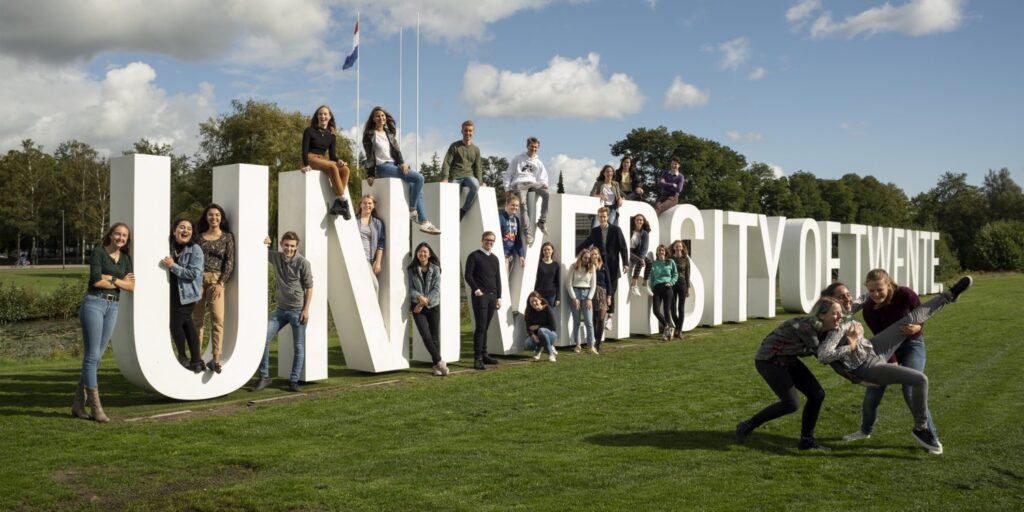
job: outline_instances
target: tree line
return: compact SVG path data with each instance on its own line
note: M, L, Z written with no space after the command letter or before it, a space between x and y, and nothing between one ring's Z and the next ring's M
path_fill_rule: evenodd
M860 224L925 229L943 233L938 255L949 272L962 267L983 270L1024 270L1024 193L1006 168L988 171L981 187L968 184L966 173L945 172L933 188L911 198L896 185L850 172L838 179L823 179L803 170L777 178L769 165L752 161L721 143L661 126L654 128L636 128L609 146L612 156L630 155L644 179L649 200L655 196L655 180L673 156L679 157L687 183L680 200L703 209L718 209ZM10 265L15 255L27 252L31 261L60 261L62 243L69 262L82 262L109 222L109 160L87 144L76 140L61 143L51 154L30 139L0 158L0 179L6 192L0 198L0 253ZM270 167L270 232L276 232L278 173L301 168L300 137L310 117L298 111L287 112L271 102L235 100L227 112L200 124L200 149L193 155L177 154L171 146L143 139L122 152L165 155L171 157L171 217L197 218L211 198L212 170L215 166L246 162ZM484 184L496 188L498 198L504 197L502 175L508 163L505 157L487 156L484 163ZM440 181L441 158L436 154L420 168L427 182ZM338 156L352 163L355 142L339 136ZM363 165L354 166L350 193L359 198ZM565 192L560 180L555 189Z

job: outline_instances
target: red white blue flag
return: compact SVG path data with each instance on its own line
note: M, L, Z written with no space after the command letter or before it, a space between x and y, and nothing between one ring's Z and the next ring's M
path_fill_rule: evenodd
M359 37L359 22L357 21L354 32L353 41L353 47L351 53L347 56L345 60L342 68L343 70L351 68L355 63L358 57Z

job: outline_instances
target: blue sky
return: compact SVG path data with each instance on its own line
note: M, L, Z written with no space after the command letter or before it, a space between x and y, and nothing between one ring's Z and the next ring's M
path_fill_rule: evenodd
M786 174L805 169L827 179L853 172L897 184L911 196L932 187L944 171L967 172L971 183L980 184L986 170L1008 167L1017 183L1024 183L1024 114L1024 61L1020 26L1024 2L947 0L736 2L485 0L274 1L91 2L2 0L0 10L0 149L8 150L29 136L52 150L59 142L75 137L115 154L142 136L172 144L182 152L196 151L198 122L227 110L232 99L257 98L310 114L321 102L331 105L344 129L352 129L355 119L355 69L341 71L358 9L361 13L361 125L373 104L399 114L399 28L404 26L402 97L403 151L412 159L415 152L415 28L417 11L421 16L419 154L423 158L458 138L461 120L474 118L483 154L510 157L522 150L528 134L541 138L541 155L552 171L565 170L570 190L581 191L599 166L612 160L608 146L634 128L662 125L721 142L754 161L767 162Z

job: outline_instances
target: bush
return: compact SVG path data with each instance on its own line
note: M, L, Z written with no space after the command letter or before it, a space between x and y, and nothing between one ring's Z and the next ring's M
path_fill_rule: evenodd
M960 263L956 255L951 248L949 238L944 234L935 245L935 252L934 257L939 258L939 264L935 270L935 278L936 282L941 282L948 281L959 275L962 270Z
M34 307L35 299L25 288L16 285L0 282L0 325L4 325L24 320L30 318L30 310Z
M75 316L82 302L84 292L77 282L63 281L59 287L48 293L39 293L33 288L28 288L0 281L0 325L4 325L27 320L48 319L58 319L67 320Z
M1002 220L989 223L983 226L978 233L970 250L969 264L972 269L992 271L1024 271L1024 222L1019 221Z

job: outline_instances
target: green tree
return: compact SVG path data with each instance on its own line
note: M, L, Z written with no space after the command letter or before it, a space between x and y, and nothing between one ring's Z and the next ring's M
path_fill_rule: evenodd
M823 180L819 179L819 187L822 197L830 205L830 214L828 220L844 223L851 223L855 222L858 209L858 205L851 189L844 180Z
M950 244L954 250L961 265L966 267L968 255L979 227L984 225L987 217L987 209L985 197L979 188L966 183L966 174L947 172L940 179L934 188L915 197L913 203L913 215L911 220L918 226L939 231L949 238ZM888 220L886 225L896 225L897 220Z
M762 183L762 187L760 192L761 212L770 216L782 216L795 218L800 205L798 199L791 193L787 177L782 176L778 178L766 181Z
M297 111L287 112L275 103L250 100L244 101L232 100L231 111L200 124L201 171L209 174L214 166L241 163L268 165L270 178L270 216L271 232L276 233L278 194L278 173L302 168L301 151L302 132L309 123L309 117ZM355 164L352 142L340 132L337 136L337 155L353 167L350 178L349 193L354 199L361 196L361 181L366 173Z
M70 228L70 239L76 242L80 262L85 263L87 249L100 240L108 224L110 201L110 174L109 161L99 156L96 150L87 144L76 140L70 140L60 144L54 154L58 172L65 186L62 196L61 203L65 209L66 222Z
M426 183L438 182L441 181L441 171L442 163L436 150L432 155L429 162L426 163L421 166L420 171L423 175Z
M564 174L562 170L559 170L559 178L557 182L557 186L556 191L557 194L565 194L564 179Z
M499 206L503 206L505 201L505 195L506 193L504 181L504 175L508 166L508 161L503 157L490 156L483 159L483 181L482 186L488 186L494 188Z
M27 235L30 240L29 250L30 260L37 261L37 242L59 229L59 216L58 201L56 201L58 179L56 173L56 162L52 156L43 152L43 148L30 139L22 140L21 150L10 150L0 163L0 176L3 180L5 193L0 196L0 212L3 221L15 234L15 249L19 255L22 250L22 238Z
M179 218L198 219L204 207L212 201L212 176L210 168L197 169L193 165L189 157L175 154L172 145L152 142L147 139L143 138L133 144L131 149L123 151L123 155L136 154L144 154L170 157L171 163L171 203L170 210L172 219Z
M831 210L829 203L825 201L817 179L812 173L804 171L798 171L788 178L790 190L794 198L795 207L793 212L793 217L802 218L810 218L818 220L829 219Z
M1024 192L1019 185L1014 182L1008 169L1004 167L998 171L989 170L984 180L982 191L986 198L988 207L988 218L992 220L1024 220Z

